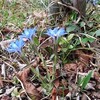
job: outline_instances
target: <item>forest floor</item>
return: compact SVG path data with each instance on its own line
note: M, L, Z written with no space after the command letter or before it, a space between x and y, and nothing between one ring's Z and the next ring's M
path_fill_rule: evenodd
M0 100L100 100L100 12L100 5L96 5L96 8L91 5L87 12L87 16L85 19L81 20L77 23L76 22L78 16L74 11L67 19L63 21L63 24L57 26L55 23L51 23L50 18L48 18L45 7L41 4L40 0L35 1L29 0L2 0L0 3ZM11 53L8 52L7 49L12 41L19 40L19 36L21 36L24 31L27 35L29 31L25 31L27 29L32 29L37 26L37 30L34 36L32 36L32 41L25 38L23 40L25 44L21 49L21 53L17 52ZM45 34L50 27L53 33L56 26L60 28L64 27L65 31L64 36L53 38L48 36L48 34ZM21 43L19 46L17 44L17 48L14 44L14 49L19 50ZM89 14L91 11L91 15Z

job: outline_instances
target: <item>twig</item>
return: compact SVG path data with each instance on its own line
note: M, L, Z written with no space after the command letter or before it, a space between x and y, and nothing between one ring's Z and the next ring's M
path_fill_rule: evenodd
M8 63L4 61L3 61L5 64L14 69L14 72L17 72L15 68L11 65Z
M66 7L76 11L80 14L80 11L74 7L70 5L64 4L60 2L57 3L59 4ZM84 17L83 15L82 17Z
M40 47L47 41L52 37L50 37L48 38L41 43L37 48L38 51Z
M25 89L25 94L27 95L28 99L28 100L32 100L28 95L24 86L21 80L16 76L17 79L20 83L23 89L24 91Z

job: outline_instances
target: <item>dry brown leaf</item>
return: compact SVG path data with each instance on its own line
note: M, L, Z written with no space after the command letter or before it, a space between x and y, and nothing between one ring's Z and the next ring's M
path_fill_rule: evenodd
M99 83L100 81L100 74L98 72L94 72L94 77Z
M93 55L94 54L87 54L85 53L81 50L77 50L76 53L78 57L78 58L77 62L73 63L65 64L64 68L65 72L77 72L77 70L80 72L88 71L90 68L88 68L90 65L90 61L92 61Z
M83 93L82 98L81 100L87 100L87 96L84 94Z
M98 92L93 92L93 96L98 99L95 100L100 100L100 91Z
M57 89L57 95L61 96L65 96L69 93L69 89L66 89L61 88Z
M78 55L79 61L83 62L85 64L89 64L91 59L93 58L93 54L91 54L87 53L89 54L84 53L82 50L77 50L76 53Z
M60 74L60 70L56 68L56 72L53 71L53 67L51 66L49 66L48 69L48 71L51 76L54 75L55 75L56 79Z
M97 86L96 84L96 87L99 91L100 89L100 85L99 82Z
M53 98L50 100L56 100L57 94L57 92L55 86L52 90L51 97Z
M76 72L77 70L77 64L75 63L69 63L71 64L66 64L64 67L64 69L66 73L69 72Z
M13 32L14 33L18 33L22 32L21 29L17 29L15 30L16 29L12 29L9 27L4 27L2 30L2 32L5 36L5 34Z
M17 75L18 77L22 82L24 86L27 93L31 96L35 98L35 100L40 100L41 96L41 94L37 89L32 83L28 82L28 75L30 71L30 68L28 68L24 69L24 70L19 72Z
M7 96L4 96L0 99L3 100L11 100L11 98L10 97L6 95Z
M67 87L68 85L67 81L64 79L63 78L61 82L62 84L62 85Z
M53 40L49 38L45 37L44 38L40 38L40 43L42 44L40 48L52 47L53 49Z
M59 88L54 87L52 90L51 97L53 98L50 100L56 100L57 95L60 96L65 96L69 93L69 89L64 88L66 89L62 88L58 87ZM58 86L58 83L57 84Z
M35 86L31 83L26 81L27 82L23 83L27 93L31 96L34 96L35 100L40 100L41 98L41 94L40 93Z
M33 13L34 17L41 19L45 18L47 16L46 12L42 11L43 12L34 11Z
M17 75L19 79L23 82L26 82L28 77L28 73L30 72L30 68L25 68L27 69L23 69L23 71L19 71Z
M58 88L60 84L59 79L56 79L54 82L55 87Z

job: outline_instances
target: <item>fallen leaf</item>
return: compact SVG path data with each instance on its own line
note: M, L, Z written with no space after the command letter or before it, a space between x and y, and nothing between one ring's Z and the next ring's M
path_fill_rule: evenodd
M76 53L78 57L79 61L83 62L85 62L83 63L88 65L89 64L91 59L93 58L93 54L91 53L92 54L86 53L85 53L81 50L77 50Z
M51 95L52 99L50 100L56 100L57 94L57 92L55 86L52 90Z
M55 81L53 82L55 87L58 88L60 84L59 79L55 79L57 80L53 80Z
M46 17L47 16L46 12L42 12L44 11L40 12L34 11L33 14L33 16L39 19L42 19Z
M68 63L70 64L65 64L64 69L66 73L69 72L76 72L77 71L77 67L78 67L76 63Z
M41 98L41 94L40 93L35 86L31 83L26 81L27 82L23 83L27 93L32 97L34 97L35 100L40 100Z
M59 96L65 96L69 93L69 89L61 87L56 88L55 86L52 90L51 95L52 99L50 100L56 100L56 97Z
M62 85L67 87L68 85L67 81L64 79L63 78L61 82L62 84Z
M23 82L26 82L28 77L29 71L30 73L30 68L25 68L27 69L23 69L23 70L18 72L17 75L19 79Z
M94 77L99 83L100 81L100 74L98 72L94 72Z
M12 29L9 27L5 27L1 30L4 35L8 33L12 33L10 32L16 33L20 33L21 31L21 29Z
M41 94L34 85L33 83L32 85L32 83L28 81L28 75L30 71L30 68L25 68L27 69L23 69L23 71L18 72L17 77L18 75L18 77L22 82L26 91L30 96L36 100L40 100L41 98Z
M93 92L93 96L98 99L95 100L100 100L100 91L98 92Z
M57 90L57 95L61 96L65 96L69 93L69 89L64 88L66 89L64 89L63 87L58 89Z
M6 96L2 96L1 100L11 100L11 98L9 96L5 95Z
M81 100L87 100L87 96L84 94L83 93L82 98Z

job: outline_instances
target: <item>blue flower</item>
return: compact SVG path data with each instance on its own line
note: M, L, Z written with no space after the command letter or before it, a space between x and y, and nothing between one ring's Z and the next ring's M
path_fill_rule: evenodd
M36 30L36 27L34 28L25 29L23 33L21 33L23 34L18 37L23 39L24 38L25 38L29 40L32 40L32 36L34 36L36 32L37 28Z
M60 37L66 34L67 34L64 28L61 28L57 27L53 29L49 29L48 28L47 33L44 33L55 39L56 37L58 39Z
M6 50L10 53L12 53L16 52L17 53L21 53L21 50L25 43L22 39L18 39L20 40L17 40L13 42L11 42L9 46Z
M98 4L99 0L86 0L87 3L90 2L95 5Z
M95 5L99 3L97 2L100 0L93 0L93 4Z

